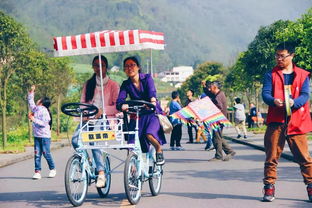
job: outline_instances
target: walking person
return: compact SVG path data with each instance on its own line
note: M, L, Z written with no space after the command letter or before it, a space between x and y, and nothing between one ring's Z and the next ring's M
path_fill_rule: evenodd
M192 143L194 142L193 133L193 128L195 132L195 138L197 138L197 130L196 126L189 122L188 124L187 122L187 128L189 139L189 141L185 143ZM191 90L188 90L186 94L187 98L185 103L185 107L186 106L190 103L194 101L194 91L190 89Z
M213 158L208 161L229 161L236 153L230 146L222 136L223 125L222 127L221 125L220 129L213 131L213 144L216 151L214 158ZM218 81L214 81L210 83L206 83L206 86L208 86L208 90L214 95L211 100L221 111L226 117L227 113L227 101L225 95L223 91L221 91L221 83ZM223 154L222 151L224 151L226 155L223 158Z
M264 165L264 176L263 180L264 186L264 192L263 201L272 202L275 198L275 184L277 177L277 167L278 161L281 156L286 140L296 162L300 165L301 172L303 180L307 187L308 197L312 203L312 159L309 153L306 133L312 131L312 124L310 115L309 100L309 77L310 73L307 71L298 67L292 62L295 55L295 45L290 42L285 42L280 44L276 48L276 66L264 75L262 94L263 100L269 107L267 117L267 127L264 138L264 142L266 158Z
M56 176L56 171L54 162L52 156L50 152L51 137L52 117L49 109L51 102L48 97L43 97L37 101L36 105L34 101L35 90L35 86L34 84L28 94L28 103L31 110L28 117L32 122L34 141L34 151L35 173L32 178L35 179L41 179L41 160L42 154L47 161L50 171L48 177L52 178Z
M234 114L235 128L237 132L237 139L241 138L242 137L241 132L242 129L244 135L244 139L247 139L247 133L245 121L246 120L245 109L245 108L243 104L241 104L241 99L239 98L235 98L235 105L233 106L235 111Z
M200 99L204 98L204 97L208 96L211 100L215 98L215 95L209 90L209 86L210 82L208 81L206 81L202 80L201 83L202 89L203 87L203 92L200 97ZM207 133L206 136L207 134L207 141L206 145L204 149L210 151L214 149L215 149L213 145L212 136L213 134L206 129Z
M256 106L252 103L250 103L250 109L247 121L248 123L248 128L254 128L255 126L255 121L257 117L257 111Z
M172 122L173 126L173 128L170 139L170 149L173 150L184 150L182 146L181 147L182 129L182 123L177 119L173 120L177 122L177 123ZM178 91L173 91L171 94L172 100L169 107L170 108L170 112L169 114L171 115L176 112L183 108L182 107L180 100Z

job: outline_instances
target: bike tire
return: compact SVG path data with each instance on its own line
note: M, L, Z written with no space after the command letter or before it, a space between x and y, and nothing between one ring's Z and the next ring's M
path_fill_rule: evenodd
M81 158L80 156L75 154L70 157L66 165L65 172L65 188L67 197L71 204L76 207L82 205L86 197L88 189L88 185L89 177L87 171L84 172L86 173L82 173L83 168L82 170Z
M103 158L104 162L104 169L105 179L106 183L105 181L105 186L102 188L97 188L97 191L100 197L105 198L108 194L110 190L111 184L111 171L110 162L109 158L107 154L104 154Z
M133 205L137 204L139 201L141 197L142 182L140 176L140 174L138 170L139 163L138 158L138 156L132 152L128 155L128 156L125 162L124 175L124 186L126 195L129 202Z
M154 163L152 167L152 173L150 178L149 179L149 185L152 196L157 196L160 192L162 183L162 179L163 173L162 166L157 165Z

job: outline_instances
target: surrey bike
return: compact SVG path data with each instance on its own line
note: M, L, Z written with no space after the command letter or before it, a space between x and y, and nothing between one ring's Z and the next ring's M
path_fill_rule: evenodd
M126 131L127 122L123 125L126 119L118 118L105 118L89 120L83 123L83 117L91 117L97 113L98 109L94 105L78 103L67 103L62 106L62 112L71 116L80 117L80 123L77 131L78 135L79 147L75 149L75 153L70 157L67 163L65 173L65 187L67 196L70 202L75 206L80 206L84 201L87 194L88 186L96 181L97 177L97 173L94 161L91 161L87 149L128 149L129 153L125 162L124 175L124 186L126 195L130 204L137 204L141 197L142 184L148 180L152 195L155 196L160 193L163 171L161 166L156 165L156 158L155 149L151 146L150 150L147 154L142 152L139 140L139 127L138 129L139 116L145 113L154 113L156 107L149 102L137 100L138 101L127 101L123 104L129 104L129 110L127 114L136 114L135 127L134 131ZM106 183L104 188L96 188L101 197L107 196L111 185L111 174L113 171L110 166L109 154L103 150L104 168ZM128 144L124 137L134 135L134 144ZM119 164L114 169L120 166Z
M147 181L149 182L150 191L153 196L157 196L160 192L162 180L163 170L161 165L156 165L156 153L155 148L151 145L148 153L143 153L140 145L139 136L139 116L143 114L150 113L154 113L156 107L151 103L140 100L132 100L122 103L130 105L126 113L135 115L135 130L133 131L124 132L125 134L134 135L134 148L131 149L125 162L124 173L124 184L125 192L129 202L134 205L138 203L141 197L141 192L143 183Z

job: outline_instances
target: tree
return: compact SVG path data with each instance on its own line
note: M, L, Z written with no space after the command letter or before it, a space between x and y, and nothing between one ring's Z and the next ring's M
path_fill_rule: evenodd
M14 66L14 63L19 56L24 52L29 50L31 42L22 25L16 22L10 17L6 15L0 11L0 102L2 117L2 133L3 139L2 144L3 148L5 148L7 140L6 114L7 106L7 88L11 77L14 73L16 69Z
M276 37L279 42L288 41L292 41L297 43L296 51L296 55L294 59L294 61L298 66L311 71L312 69L312 38L311 40L312 34L312 9L311 7L306 14L302 15L302 17L295 22L293 22L287 26L287 27L282 30L281 30L276 33Z
M65 96L68 91L68 90L74 79L74 75L73 68L69 66L69 60L65 58L50 58L48 64L48 68L43 73L44 87L42 90L43 94L46 95L51 98L51 99L56 101L57 109L57 117L56 121L57 125L56 130L58 136L60 133L60 117L61 109L60 109L62 97Z
M264 74L269 70L273 68L275 64L274 59L275 49L276 45L280 42L276 37L276 33L283 30L288 27L292 23L289 21L285 21L279 20L268 26L261 27L253 41L248 45L248 50L243 53L238 59L236 63L231 67L231 71L226 79L228 87L234 82L236 85L235 89L238 90L244 91L249 102L255 101L258 109L259 109L259 101L261 85Z
M201 82L204 80L214 81L217 80L223 81L222 75L224 74L224 69L222 64L221 63L213 62L206 62L201 64L200 64L196 70L195 68L194 74L190 77L184 82L179 90L180 96L182 100L186 98L185 96L185 92L189 89L191 89L195 92L195 96L201 95L202 91Z
M16 68L16 72L12 78L12 83L16 86L15 93L16 97L24 98L23 100L25 105L22 105L25 107L27 114L29 113L29 109L28 105L27 96L28 91L32 85L40 86L44 85L42 77L43 73L42 72L47 68L48 64L47 56L34 48L29 51L20 55L16 60L14 68ZM29 119L27 119L28 125L28 136L30 142L32 140L31 123ZM38 87L36 91L38 92ZM41 94L37 93L35 94Z

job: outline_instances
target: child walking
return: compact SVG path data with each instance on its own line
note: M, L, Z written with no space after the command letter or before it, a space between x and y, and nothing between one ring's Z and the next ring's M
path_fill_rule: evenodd
M41 159L42 153L45 158L48 164L50 171L48 177L53 178L56 174L55 166L50 152L51 134L52 117L49 109L51 102L48 97L44 97L38 100L35 105L34 98L35 87L34 84L28 94L28 103L31 110L28 117L33 123L34 146L34 150L35 158L34 156L35 168L35 174L33 175L33 179L41 179Z

